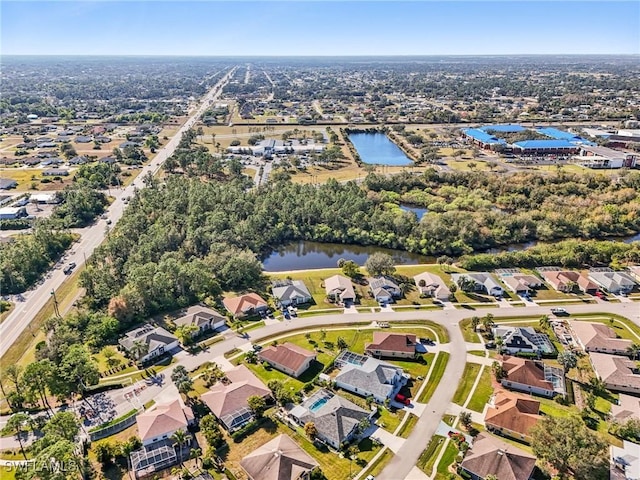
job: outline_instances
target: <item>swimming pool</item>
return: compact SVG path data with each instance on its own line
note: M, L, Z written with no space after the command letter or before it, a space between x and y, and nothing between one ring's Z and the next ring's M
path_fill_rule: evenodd
M324 397L315 401L309 408L310 411L315 413L317 411L324 405L328 402L328 398Z

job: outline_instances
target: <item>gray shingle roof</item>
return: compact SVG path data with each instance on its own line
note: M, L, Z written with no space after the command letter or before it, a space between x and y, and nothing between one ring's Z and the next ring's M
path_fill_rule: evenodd
M370 392L375 395L381 397L388 397L394 389L394 379L397 374L402 375L402 369L400 368L373 358L368 358L363 365L346 364L335 378L335 380L363 391Z

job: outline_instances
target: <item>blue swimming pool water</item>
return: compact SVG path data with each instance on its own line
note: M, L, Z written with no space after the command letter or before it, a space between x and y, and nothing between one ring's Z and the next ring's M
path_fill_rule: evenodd
M315 412L320 409L323 405L327 403L328 399L326 398L321 398L314 402L309 408L310 411Z

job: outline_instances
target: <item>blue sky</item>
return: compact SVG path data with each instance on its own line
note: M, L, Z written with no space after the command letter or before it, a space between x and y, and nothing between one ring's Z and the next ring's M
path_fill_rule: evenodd
M472 55L489 54L640 54L640 1L533 1L469 1L413 1L409 2L365 1L286 1L282 2L220 1L181 2L173 1L84 1L14 1L1 2L1 54L12 54L247 55L417 55L450 54Z

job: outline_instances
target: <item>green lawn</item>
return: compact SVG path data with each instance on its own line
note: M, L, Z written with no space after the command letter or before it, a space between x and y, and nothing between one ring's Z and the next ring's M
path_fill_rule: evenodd
M366 471L362 474L361 478L366 478L370 475L375 478L384 468L393 457L393 452L387 447L382 454L376 460L366 467Z
M427 403L435 391L444 373L449 357L449 353L445 352L439 352L435 358L433 370L430 376L427 380L428 383L418 399L418 402L423 403Z
M458 454L458 450L454 442L450 441L445 449L444 453L437 467L437 473L434 479L440 480L440 479L444 480L448 479L449 470L449 466L453 464Z
M486 355L486 351L484 350L472 350L467 352L468 354L480 357L485 357Z
M461 406L464 404L482 367L480 364L472 363L466 363L462 377L453 398L453 402Z
M244 362L247 367L251 370L266 384L271 380L279 380L294 391L298 391L302 389L305 383L312 381L324 368L325 364L315 361L310 366L298 379L292 377L270 366L265 368L261 363L255 364L251 364Z
M413 428L418 421L418 417L410 412L408 419L405 422L400 430L397 435L403 438L408 438Z
M493 393L493 388L491 382L491 372L488 367L484 367L478 384L468 405L469 409L479 412L483 411L485 405Z
M405 414L405 410L399 410L393 411L381 406L379 410L378 424L383 428L391 433L393 433L399 425Z
M444 423L452 427L455 420L457 417L453 415L447 414L445 414L442 419Z
M465 342L476 343L481 343L477 333L473 331L473 329L471 326L471 318L466 318L459 322L459 326L462 332Z
M425 474L430 475L432 473L436 458L444 441L445 441L445 437L438 435L434 435L425 449L419 457L417 465Z

